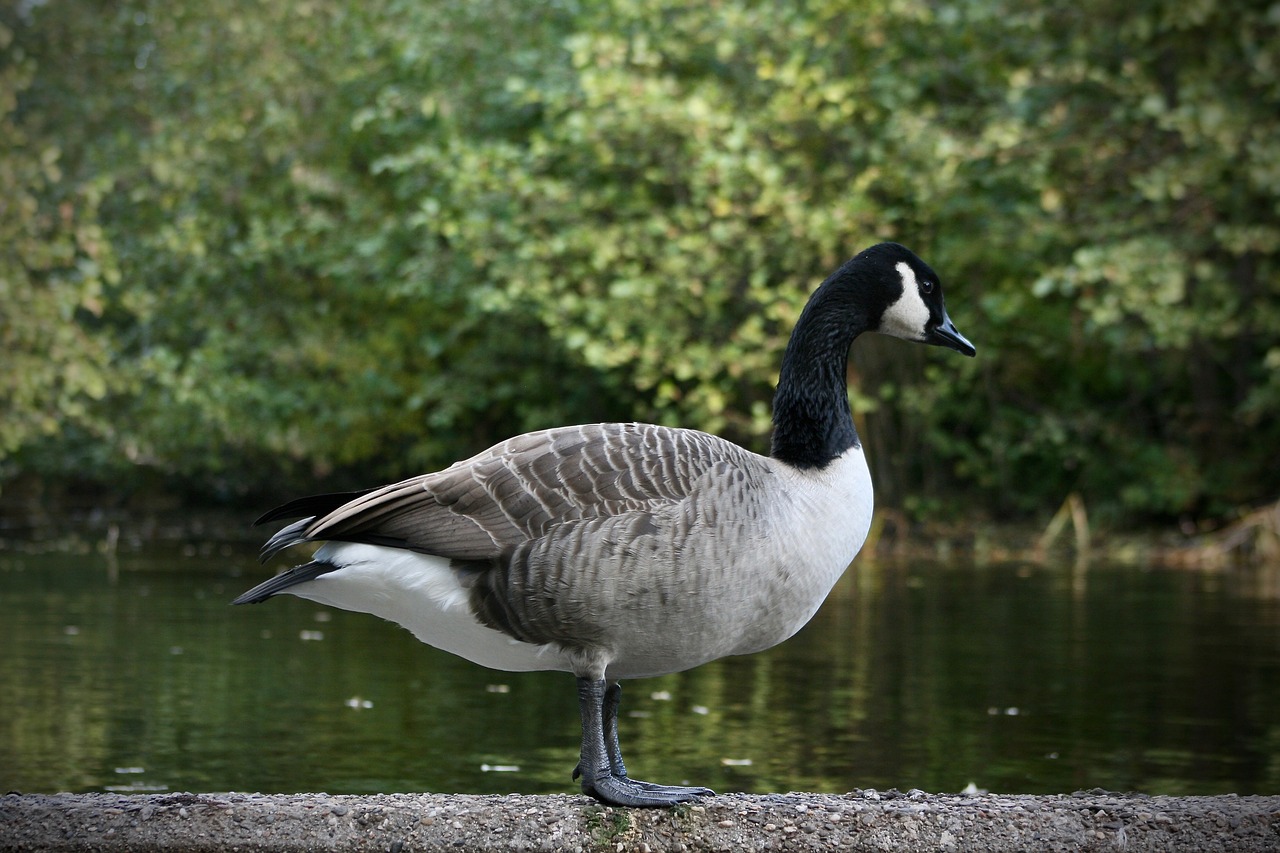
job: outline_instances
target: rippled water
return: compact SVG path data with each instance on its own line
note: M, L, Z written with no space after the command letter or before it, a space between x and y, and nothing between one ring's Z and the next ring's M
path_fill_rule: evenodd
M1215 574L1130 568L957 564L860 565L843 580L812 624L787 643L764 654L718 662L690 672L626 684L621 735L628 765L637 778L708 785L721 791L842 791L863 787L956 791L970 784L1000 792L1050 793L1095 787L1156 793L1277 793L1280 780L1280 572L1254 569ZM488 671L422 645L395 625L285 597L254 607L229 607L230 598L267 576L248 552L171 557L31 556L0 558L0 784L5 791L96 791L569 792L580 737L573 679L560 673L511 674Z

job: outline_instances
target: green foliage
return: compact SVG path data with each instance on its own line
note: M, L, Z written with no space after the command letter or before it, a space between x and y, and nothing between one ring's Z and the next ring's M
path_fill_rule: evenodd
M110 247L96 219L98 198L92 186L68 190L62 185L62 152L57 143L27 130L17 116L18 102L31 86L37 65L14 41L13 31L0 19L0 148L5 154L0 160L0 348L5 366L0 371L0 398L7 402L0 423L0 459L29 442L57 433L66 422L90 422L92 405L106 396L108 381L104 368L107 347L90 330L104 308L103 288L119 277Z
M1012 70L1009 99L1016 122L1005 156L1029 178L1040 203L1040 214L1023 222L1053 240L1040 264L1027 263L1032 301L1019 300L1009 318L1052 319L1052 327L1037 329L1035 374L1006 358L995 370L1015 378L1001 403L1016 402L1023 418L1002 404L992 422L1004 425L986 437L993 455L1005 447L1024 457L1001 460L1011 468L1004 487L1031 497L1025 482L1045 483L1047 457L1062 460L1062 473L1050 480L1060 491L1075 485L1092 500L1131 513L1221 513L1234 505L1274 495L1278 485L1271 459L1278 436L1274 424L1259 419L1258 400L1275 400L1276 371L1267 365L1277 335L1280 232L1277 223L1280 85L1275 74L1275 9L1179 2L1123 9L1099 3L1041 10L1022 19L1033 35L1024 67Z
M1220 514L1280 492L1272 450L1280 440L1279 127L1275 10L1181 0L1152 6L971 0L947 6L831 0L802 6L617 0L605 4L316 0L284 6L182 1L101 9L81 2L0 12L0 139L7 150L0 172L5 415L0 440L10 468L91 458L91 475L140 465L222 493L398 476L468 454L509 433L563 422L631 418L699 426L764 449L773 379L789 330L812 286L850 253L881 238L908 243L944 274L957 323L980 347L974 363L874 339L855 346L856 408L883 499L923 510L952 494L983 498L996 513L1045 513L1074 490L1097 512L1125 518Z

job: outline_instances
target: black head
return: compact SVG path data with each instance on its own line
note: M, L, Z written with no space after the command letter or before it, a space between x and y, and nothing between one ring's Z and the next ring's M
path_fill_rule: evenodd
M821 468L859 443L848 401L847 364L850 344L859 334L872 330L908 340L945 346L972 357L976 349L955 328L945 310L939 278L931 268L903 246L885 242L862 251L839 268L818 287L801 314L784 355L774 406L773 457L796 468Z
M876 304L868 317L870 330L907 340L948 347L967 356L975 356L976 349L955 327L946 312L940 279L936 272L907 248L895 243L881 243L863 251L848 263L861 268L864 280L870 279L876 292ZM876 308L880 309L878 319L874 314Z

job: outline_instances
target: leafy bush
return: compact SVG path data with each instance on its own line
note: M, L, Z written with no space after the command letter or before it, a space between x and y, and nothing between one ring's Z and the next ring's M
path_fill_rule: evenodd
M28 5L0 12L0 135L9 149L1 175L6 410L0 436L8 472L53 465L59 440L99 443L91 458L147 467L224 494L373 481L445 463L516 431L571 421L631 418L699 426L765 449L772 383L790 327L811 288L849 253L883 238L908 243L944 275L954 318L980 349L973 363L876 339L855 345L855 408L884 500L970 511L978 499L999 515L1047 514L1074 490L1098 513L1125 521L1224 514L1280 492L1279 226L1280 103L1273 12L1181 0L1156 6L975 0L948 5L822 2L801 6L620 0L604 4L313 0L297 7L179 0L164 6Z

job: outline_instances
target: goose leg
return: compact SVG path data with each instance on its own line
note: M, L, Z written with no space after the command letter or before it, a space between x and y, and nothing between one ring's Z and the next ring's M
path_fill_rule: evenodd
M620 682L614 681L607 684L603 705L603 715L605 730L605 744L613 775L619 777L627 777L627 771L621 755L618 737L617 717L622 691ZM656 789L674 793L686 792L696 796L713 795L714 791L704 787L665 786L638 780L629 780L634 784L647 789Z
M627 772L621 754L618 735L617 719L622 689L619 681L613 681L607 683L602 706L605 735L605 745L611 768L612 774L616 776L627 777Z
M618 743L616 719L621 690L618 683L579 677L577 681L583 734L581 758L573 777L581 776L582 791L606 804L624 806L668 806L713 793L709 789L698 787L666 786L627 778Z

